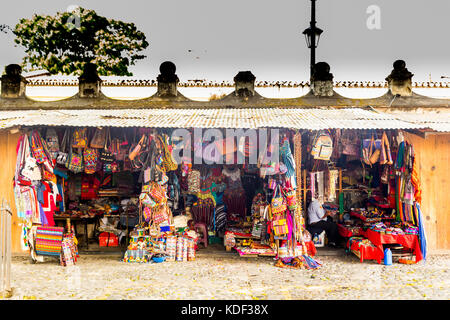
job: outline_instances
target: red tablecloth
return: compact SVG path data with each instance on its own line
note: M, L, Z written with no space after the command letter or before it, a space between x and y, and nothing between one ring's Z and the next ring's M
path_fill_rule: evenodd
M419 240L417 235L413 235L407 234L401 235L383 234L369 229L362 233L367 238L376 246L377 246L382 253L382 257L384 257L383 244L399 244L408 249L412 249L416 256L416 263L423 259L422 253L421 252Z
M360 262L362 262L365 260L376 260L380 265L382 258L383 260L383 251L380 251L378 247L369 246L365 245L360 245L360 243L355 241L351 245L350 250L359 252L360 254Z
M348 238L353 236L357 236L361 234L362 230L358 233L354 233L346 227L345 226L341 224L337 224L338 227L338 231L341 236L345 238Z

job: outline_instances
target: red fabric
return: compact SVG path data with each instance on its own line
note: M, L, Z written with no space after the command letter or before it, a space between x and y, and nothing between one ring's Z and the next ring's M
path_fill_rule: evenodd
M408 234L402 235L382 234L378 232L368 229L363 235L371 241L374 245L378 247L382 254L382 257L384 257L383 244L399 244L408 249L412 249L416 256L416 263L423 259L421 251L420 246L419 240L417 235L412 235Z
M312 256L313 258L316 254L316 248L313 242L314 241L307 241L309 242L305 242L305 247L306 245L308 255Z
M383 260L383 251L380 251L378 247L374 247L370 246L362 245L361 246L359 242L353 242L350 248L350 250L359 251L360 253L360 262L362 262L365 260L376 260L380 265L382 258Z
M338 231L341 236L347 238L352 237L353 233L348 229L344 226L340 224L337 224L338 228Z

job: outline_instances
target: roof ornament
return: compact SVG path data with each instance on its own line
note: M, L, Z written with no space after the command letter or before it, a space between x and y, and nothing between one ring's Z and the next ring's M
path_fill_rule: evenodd
M250 97L255 96L255 81L256 77L253 75L251 71L241 71L234 77L235 87L235 95L239 97L247 98Z
M412 96L412 79L413 75L406 67L405 61L401 60L396 60L393 64L393 69L390 75L386 79L390 91L392 95L407 96Z
M173 62L169 61L164 61L160 66L160 73L157 77L157 91L156 95L160 97L177 97L177 86L179 79L176 73L176 66Z
M83 72L79 78L79 94L80 98L96 98L100 96L101 92L101 87L102 81L98 74L97 69L97 65L92 63L86 63L83 68Z
M333 75L330 71L330 67L328 63L324 62L319 62L314 65L313 72L311 79L312 80L311 87L312 92L316 96L333 96L334 93L333 88Z
M27 80L21 75L22 69L20 65L16 64L11 64L5 67L5 74L1 78L1 98L21 98L25 97L25 95Z

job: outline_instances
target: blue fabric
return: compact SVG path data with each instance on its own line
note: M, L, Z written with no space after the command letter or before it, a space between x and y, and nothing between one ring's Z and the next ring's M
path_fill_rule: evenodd
M427 250L427 244L425 230L423 223L421 209L420 211L420 206L417 202L416 205L418 216L419 237L421 252L422 252L423 260L426 260Z

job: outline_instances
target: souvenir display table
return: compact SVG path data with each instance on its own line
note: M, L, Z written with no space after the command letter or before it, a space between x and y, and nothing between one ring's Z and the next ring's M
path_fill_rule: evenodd
M381 254L381 258L384 258L383 244L399 244L408 249L412 249L416 257L416 263L423 259L420 247L418 236L413 234L385 234L368 229L368 230L364 232L364 236L370 240L375 246L377 246Z
M383 257L383 251L381 250L367 239L360 237L350 237L347 243L348 250L355 254L359 258L361 263L365 260L376 260L380 264Z

